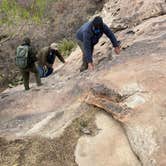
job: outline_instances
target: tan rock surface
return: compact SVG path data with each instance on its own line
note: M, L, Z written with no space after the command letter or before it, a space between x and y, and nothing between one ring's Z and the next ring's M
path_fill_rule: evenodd
M77 164L78 162L78 166L93 166L91 165L98 166L110 166L108 165L115 166L140 166L141 164L133 153L131 149L128 141L123 130L120 125L114 120L106 114L102 113L98 113L96 116L96 123L99 130L97 135L93 137L89 136L84 136L79 139L76 149L75 153L76 159Z
M166 52L166 19L165 15L157 17L164 9L165 1L147 1L143 3L140 1L134 1L128 4L118 0L120 6L124 4L124 8L126 11L126 17L138 10L138 15L141 20L146 20L137 26L117 33L118 38L122 40L122 51L120 56L115 56L111 49L110 44L104 36L95 49L94 61L97 68L92 72L79 73L79 67L81 63L80 49L76 49L68 59L66 64L59 67L52 76L47 79L43 80L44 84L41 88L36 88L36 85L32 85L32 89L28 92L24 92L22 86L17 87L6 91L0 94L0 127L1 137L12 139L16 139L29 137L37 135L47 138L53 138L62 136L67 127L70 127L72 120L89 111L89 107L82 104L91 90L98 86L107 87L106 91L102 90L96 98L95 93L89 97L88 103L104 109L112 114L106 114L98 113L96 122L99 129L103 127L103 130L98 132L94 137L83 136L79 139L76 150L76 161L78 165L82 165L86 162L89 162L90 166L95 164L99 166L103 164L110 165L125 165L135 166L131 161L138 165L151 166L166 166L166 111L166 58L165 60ZM111 102L122 108L120 113L123 115L123 108L129 109L130 113L125 120L119 120L111 111L117 111L109 107ZM121 96L123 100L110 99L111 93L105 93L114 90L117 95ZM150 10L155 9L155 15L149 15ZM6 165L5 160L1 160L0 165ZM1 156L5 156L4 147ZM82 152L86 152L86 156L81 156ZM115 141L118 137L122 137L122 139ZM63 143L58 145L63 148ZM99 151L93 151L94 147ZM103 103L102 97L106 98ZM127 156L125 161L124 152ZM114 2L109 1L107 5ZM106 116L113 116L114 119ZM125 14L120 10L120 14ZM101 150L101 155L97 153ZM60 157L65 158L65 154ZM136 2L137 5L132 8ZM118 147L120 143L122 148ZM103 142L104 139L104 144L98 144ZM8 150L10 146L5 148ZM114 160L118 157L118 160Z

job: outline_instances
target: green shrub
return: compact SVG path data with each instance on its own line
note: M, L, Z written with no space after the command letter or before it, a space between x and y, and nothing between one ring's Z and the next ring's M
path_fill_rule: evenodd
M37 0L33 1L33 2L30 6L29 10L31 13L32 19L36 22L40 22L44 15L47 4L47 0Z
M29 19L34 21L38 23L44 18L45 10L46 10L49 3L53 1L53 0L40 0L36 0L31 3L30 3L28 7L20 4L16 1L18 0L1 0L0 5L0 15L2 15L2 19L0 21L1 25L3 23L9 23L14 22L19 19ZM58 1L56 0L54 0L54 1Z
M72 51L76 46L76 43L71 40L68 40L64 38L63 40L59 42L58 47L58 48L60 52L63 56L69 56Z
M6 23L15 23L15 21L21 18L27 19L30 18L30 15L28 11L20 6L15 0L2 0L0 6L0 14L2 15L1 24Z

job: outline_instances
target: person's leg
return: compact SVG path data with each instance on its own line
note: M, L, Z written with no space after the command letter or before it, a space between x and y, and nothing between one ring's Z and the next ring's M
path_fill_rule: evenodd
M80 69L80 72L81 72L88 69L88 64L86 59L85 56L82 57L82 61L84 62L82 64ZM91 51L93 53L93 49L95 48L93 46L91 47ZM85 54L84 55L85 55Z
M82 58L82 64L80 68L80 72L84 72L83 71L88 69L88 64L84 55Z
M88 64L85 57L85 52L83 44L81 41L77 40L77 42L82 52L82 64L80 68L80 72L81 72L88 69Z
M29 78L30 72L27 70L21 70L21 73L23 78L23 82L24 84L25 90L29 90L30 89L29 86Z
M44 74L43 67L36 62L35 65L40 77L41 78L42 78Z
M31 73L32 71L35 75L36 82L37 86L41 86L42 85L40 75L37 69L37 66L34 64L31 70Z
M53 70L53 68L52 67L48 67L47 69L47 73L45 74L45 78L46 77L52 74Z

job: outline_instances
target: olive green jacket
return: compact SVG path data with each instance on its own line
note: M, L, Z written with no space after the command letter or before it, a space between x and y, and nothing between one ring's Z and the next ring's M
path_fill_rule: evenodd
M38 64L41 66L46 66L44 65L48 66L47 57L48 55L49 57L50 47L45 47L43 48L38 52L37 57ZM58 50L56 50L56 55L59 59L61 62L65 63L65 61L61 54L60 54Z

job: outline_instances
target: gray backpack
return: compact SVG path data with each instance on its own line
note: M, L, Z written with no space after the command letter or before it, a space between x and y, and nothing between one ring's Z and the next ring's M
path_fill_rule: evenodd
M22 69L26 68L28 66L28 62L29 58L28 59L29 46L25 45L23 46L21 45L17 47L16 53L16 57L15 62L18 67Z

